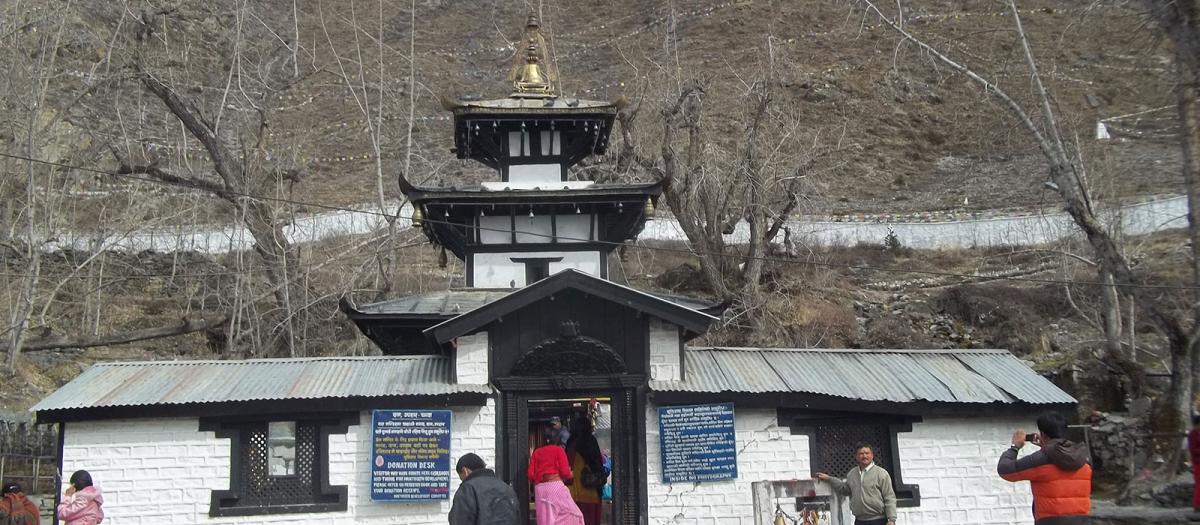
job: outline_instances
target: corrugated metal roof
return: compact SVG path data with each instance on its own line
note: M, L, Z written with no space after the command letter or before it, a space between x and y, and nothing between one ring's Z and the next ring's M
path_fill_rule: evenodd
M513 291L506 289L449 289L365 305L358 308L359 312L366 314L401 314L447 316L455 316L475 309L507 296Z
M517 290L509 289L450 289L410 296L361 306L357 308L359 313L374 315L413 315L453 317L486 305L507 296ZM699 312L715 307L716 303L697 298L650 292L638 291Z
M813 349L700 348L688 348L685 352L685 381L650 381L651 390L667 392L739 393L793 393L825 395L860 400L898 402L989 403L993 402L1043 404L1076 403L1075 399L1003 350L837 350Z
M167 361L106 363L96 364L30 409L34 412L67 409L200 403L216 403L270 400L431 395L463 393L491 394L490 388L484 385L460 385L451 383L448 358L437 356L386 356L212 361Z

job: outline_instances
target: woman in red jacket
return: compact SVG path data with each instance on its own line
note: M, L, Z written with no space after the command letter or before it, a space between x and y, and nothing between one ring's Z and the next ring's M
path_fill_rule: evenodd
M542 445L534 450L530 458L527 474L528 479L534 486L536 521L537 525L583 525L583 515L573 500L566 484L571 482L572 474L564 449L558 444L558 431L552 428L547 428L542 437Z

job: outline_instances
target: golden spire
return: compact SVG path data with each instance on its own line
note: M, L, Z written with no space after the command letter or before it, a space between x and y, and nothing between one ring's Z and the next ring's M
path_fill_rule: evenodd
M515 90L512 96L522 98L555 98L553 83L555 76L546 58L546 45L540 30L540 24L536 14L530 13L520 44L524 47L518 49L509 78L513 83Z

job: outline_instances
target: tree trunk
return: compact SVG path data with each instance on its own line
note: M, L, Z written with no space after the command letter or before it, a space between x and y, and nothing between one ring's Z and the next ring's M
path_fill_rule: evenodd
M298 267L298 257L275 217L273 206L256 201L251 201L247 204L246 225L255 241L254 249L264 261L269 283L272 287L277 304L283 311L282 321L283 343L289 356L296 357L297 345L292 303L296 285L295 271Z
M1200 180L1200 123L1200 59L1194 53L1200 53L1200 21L1193 18L1191 22L1190 38L1176 44L1176 65L1179 82L1176 88L1184 166L1183 172L1188 200L1188 218L1192 260L1193 286L1200 285ZM1197 332L1200 328L1200 288L1193 288L1192 331L1188 338L1186 351L1188 358L1185 362L1192 374L1189 391L1175 393L1182 398L1174 402L1182 411L1179 417L1186 418L1194 411L1196 391L1200 391L1200 352L1197 348ZM1200 17L1200 2L1192 2L1193 16Z
M1188 201L1189 240L1191 244L1192 286L1200 286L1200 180L1200 116L1200 0L1148 1L1150 12L1173 43L1177 82L1175 88L1179 118L1179 129L1183 158L1183 175ZM1175 415L1180 432L1187 428L1189 416L1195 411L1195 395L1200 387L1200 352L1197 347L1200 334L1200 288L1192 288L1191 330L1186 334L1177 334L1172 338L1172 379L1183 378L1181 369L1190 375L1186 385L1177 386L1173 381L1169 404L1178 411Z

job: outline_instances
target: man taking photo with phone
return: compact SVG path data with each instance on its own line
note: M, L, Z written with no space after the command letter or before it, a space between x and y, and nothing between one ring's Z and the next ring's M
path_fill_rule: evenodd
M1060 413L1050 412L1044 414L1037 419L1038 434L1027 434L1022 429L1013 433L1011 445L1000 457L997 468L998 474L1007 481L1030 481L1034 499L1033 510L1035 525L1089 525L1091 481L1092 470L1086 446L1066 439L1067 421ZM1028 456L1018 459L1018 453L1028 440L1042 448Z

